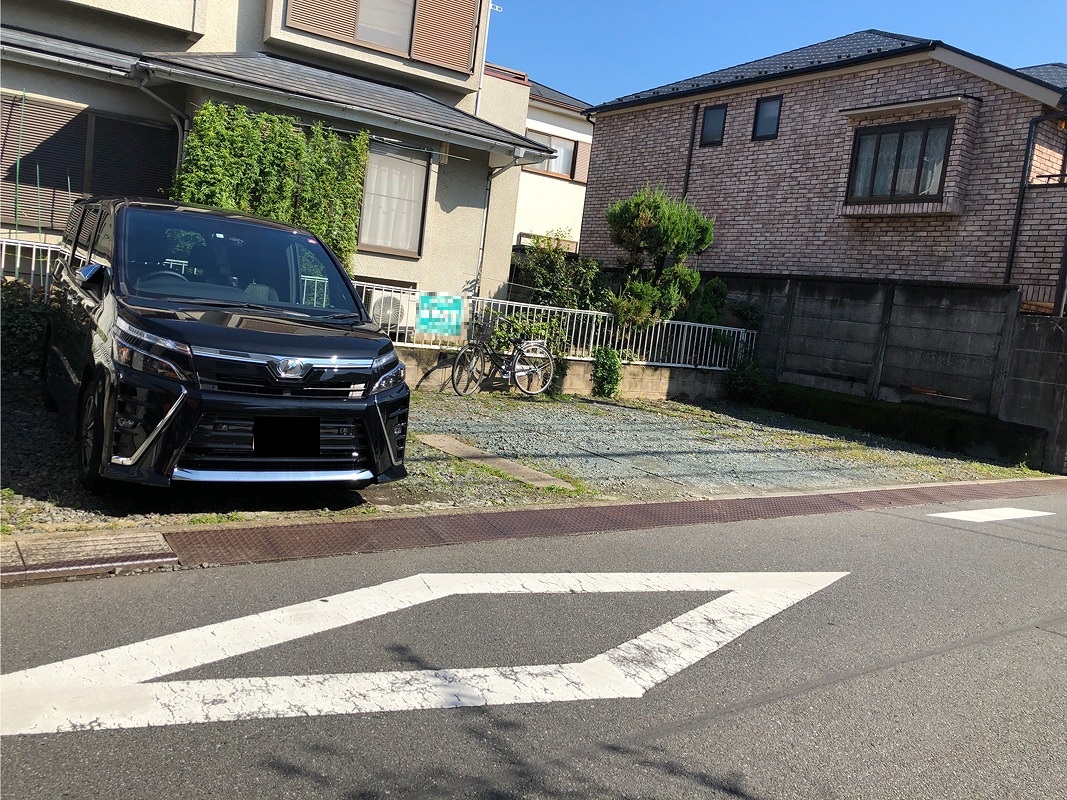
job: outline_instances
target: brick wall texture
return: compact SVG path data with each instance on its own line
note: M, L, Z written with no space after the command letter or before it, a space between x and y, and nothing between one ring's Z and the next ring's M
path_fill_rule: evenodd
M679 198L683 192L691 138L698 139L702 109L709 105L727 104L724 142L721 146L692 147L688 197L701 211L715 218L715 241L706 252L689 260L692 267L718 272L990 283L1003 283L1031 119L1051 111L1035 100L933 59L882 64L863 71L799 78L793 83L740 88L673 103L604 114L597 117L582 233L583 253L613 265L620 252L610 244L603 212L607 205L649 184L662 186ZM855 127L946 116L955 117L943 203L859 208L844 205ZM1022 235L1013 272L1013 283L1056 280L1067 230L1067 187L1059 185L1028 191ZM775 140L751 141L756 98L783 94L779 135ZM843 110L958 96L966 99L900 114L842 114ZM1064 136L1051 128L1040 135L1041 169L1062 170Z

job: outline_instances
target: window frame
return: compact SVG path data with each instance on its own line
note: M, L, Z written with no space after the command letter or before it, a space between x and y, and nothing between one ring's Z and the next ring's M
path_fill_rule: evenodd
M784 94L775 95L757 98L754 113L752 133L752 141L764 141L776 139L779 135ZM766 134L759 134L758 132L760 117L760 111L763 106L773 102L777 102L777 112L775 116L774 133Z
M553 134L541 130L526 128L526 136L554 149L558 152L558 148L553 144L553 140L567 141L572 145L569 171L565 173L548 169L540 165L525 165L524 170L551 177L564 180L574 181L575 177L578 158L578 152L580 144L579 140ZM548 143L536 138L538 136L548 138ZM554 163L559 159L551 159L550 163Z
M724 142L727 113L727 104L719 104L708 106L703 109L699 139L699 147L705 147L722 146ZM718 134L717 139L705 140L705 133L707 128L708 114L714 111L722 111L722 116L721 123L718 127Z
M408 58L412 58L412 49L414 45L414 34L417 0L410 0L410 20L406 34L406 47L401 49L394 48L386 44L369 39L359 38L361 19L362 3L356 6L355 27L353 35L354 41L363 46L385 52L398 54Z
M860 125L854 131L845 194L845 204L850 205L891 205L909 203L943 203L948 178L949 162L955 125L955 116L942 116L877 125ZM946 130L946 137L937 192L933 194L918 194L929 135L932 130ZM898 178L900 166L900 157L906 132L923 131L923 136L917 158L916 174L913 183L916 191L910 194L898 194ZM889 183L890 194L876 196L872 194L884 136L897 134L896 151ZM859 144L861 137L876 135L871 162L866 194L854 194L854 182L860 158Z
M411 250L363 242L364 225L367 218L366 209L366 202L368 195L365 174L364 181L363 199L361 207L359 226L357 233L357 252L383 254L416 259L421 258L424 245L430 182L431 164L430 154L418 148L383 145L379 147L372 143L368 156L368 174L370 165L370 158L375 155L388 157L395 155L393 151L416 152L424 156L424 170L420 214L418 224L416 250Z

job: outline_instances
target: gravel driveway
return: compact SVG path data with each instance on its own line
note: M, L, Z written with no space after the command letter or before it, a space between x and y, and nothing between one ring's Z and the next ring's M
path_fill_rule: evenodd
M57 416L42 409L34 377L5 374L0 391L0 484L3 493L3 533L119 527L160 527L282 521L398 511L420 511L545 503L638 502L983 479L1034 476L1027 470L967 461L843 429L833 429L782 415L721 405L703 407L671 402L627 404L576 399L527 399L488 393L465 399L446 393L416 392L413 397L407 479L358 492L329 485L284 488L177 484L167 491L122 484L102 497L86 493L75 480L73 443ZM565 479L575 487L573 491L535 489L498 472L435 451L418 441L418 434L444 433L487 451Z

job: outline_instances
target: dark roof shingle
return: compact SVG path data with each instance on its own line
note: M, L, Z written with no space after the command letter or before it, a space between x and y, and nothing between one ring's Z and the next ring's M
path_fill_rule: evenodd
M863 60L883 57L894 52L932 48L936 43L932 41L875 30L866 30L698 76L622 97L599 106L595 110L662 99L667 97L769 79L781 74L811 71Z
M1018 69L1018 71L1030 77L1060 89L1067 92L1067 64L1059 62L1040 65Z

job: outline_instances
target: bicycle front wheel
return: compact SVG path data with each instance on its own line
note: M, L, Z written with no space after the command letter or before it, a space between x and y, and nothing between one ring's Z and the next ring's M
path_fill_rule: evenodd
M452 367L451 378L453 387L457 394L463 396L470 395L478 389L485 372L485 360L480 348L472 345L466 345L458 353Z
M511 368L512 379L521 392L530 395L534 395L544 392L551 384L554 373L554 360L549 350L542 345L528 343L521 346L513 360Z

